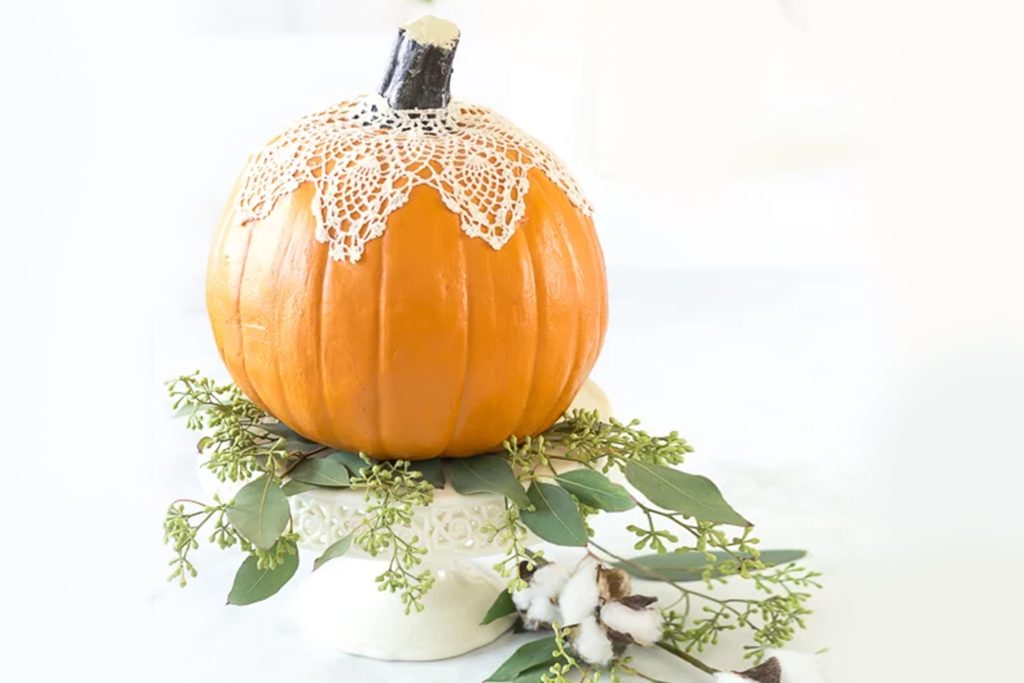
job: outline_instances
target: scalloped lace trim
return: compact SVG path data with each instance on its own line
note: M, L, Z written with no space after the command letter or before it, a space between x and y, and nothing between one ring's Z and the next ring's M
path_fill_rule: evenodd
M373 94L300 119L250 159L236 204L243 224L267 217L278 201L308 181L316 188L312 207L317 223L316 238L330 245L330 255L336 260L358 262L367 242L384 234L387 217L406 202L413 187L425 184L437 190L446 206L461 217L461 230L499 250L513 235L525 212L525 198L529 188L528 171L534 167L545 173L584 214L593 210L562 163L551 151L490 109L453 101L447 109L392 111L383 98Z

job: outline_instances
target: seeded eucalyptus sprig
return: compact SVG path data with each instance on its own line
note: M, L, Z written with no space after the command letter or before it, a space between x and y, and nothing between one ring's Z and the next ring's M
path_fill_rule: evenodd
M717 643L725 631L748 632L747 656L759 663L768 649L784 646L805 623L818 574L796 564L804 551L760 550L750 520L738 513L709 479L677 468L694 449L676 433L653 437L633 422L602 419L595 411L572 411L538 437L508 438L500 452L450 460L376 462L366 455L335 450L308 440L264 413L232 384L220 385L196 373L168 382L172 405L190 429L203 432L196 446L205 457L204 465L222 481L244 484L230 502L182 499L171 504L164 523L165 541L174 549L171 578L183 585L197 573L191 559L209 526L208 540L222 548L238 547L248 555L237 572L228 603L249 604L274 595L297 572L299 534L295 532L287 497L314 488L362 490L366 504L357 528L325 550L313 565L315 569L357 547L374 557L383 556L388 566L377 579L379 589L397 593L407 612L423 610L422 599L435 579L422 565L427 550L411 529L416 510L432 503L434 488L449 484L462 495L497 494L504 498L504 515L485 531L506 551L494 568L508 579L508 592L524 588L523 573L545 562L541 552L529 549L530 534L555 545L577 547L642 579L664 582L678 592L677 600L664 609L665 629L658 646L706 672L717 671L695 657ZM548 682L561 682L574 673L593 681L601 674L566 650L571 628L554 627L555 637L512 655L508 672L522 664ZM593 515L630 513L624 528L635 536L634 550L651 553L628 559L599 543L588 521ZM755 598L719 596L717 592L736 580L749 583L759 595ZM508 593L503 593L485 617L488 622L515 611ZM611 674L637 673L624 653L611 664Z
M198 450L209 458L204 464L221 481L243 482L260 470L277 479L279 470L288 459L290 451L312 450L314 446L308 442L303 443L298 435L269 420L267 415L232 384L217 384L212 379L200 376L197 372L168 381L168 390L176 416L187 417L186 427L191 430L207 432L197 443Z
M209 540L216 543L222 548L229 547L237 542L237 535L233 528L225 521L227 505L219 503L211 505L185 499L173 502L169 507L164 522L165 543L172 545L176 555L170 562L173 570L168 580L177 580L183 588L189 580L197 575L197 571L189 558L189 554L194 550L199 548L199 531L216 517L215 529Z
M413 535L406 540L398 529L410 527L417 507L429 505L433 499L433 486L422 478L422 472L411 469L408 460L392 463L379 463L365 469L351 481L352 486L365 488L368 503L359 526L353 534L353 542L372 556L384 553L389 555L388 569L376 579L380 588L399 594L407 613L423 609L422 598L433 585L434 578L429 570L416 571L427 551L420 544L420 537Z

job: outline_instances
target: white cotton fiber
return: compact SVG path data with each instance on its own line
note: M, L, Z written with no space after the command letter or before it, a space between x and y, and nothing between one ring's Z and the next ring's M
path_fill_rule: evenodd
M559 595L558 600L561 613L564 620L564 625L572 625L580 623L585 619L594 615L599 602L599 590L597 580L598 563L593 559L588 557L583 559L566 582Z
M618 632L630 635L637 644L645 646L652 645L660 639L663 629L663 619L659 609L647 608L637 610L618 602L610 602L601 607L600 619L606 626Z
M535 627L542 624L549 625L555 623L561 623L562 619L558 606L553 603L551 599L543 596L538 596L531 603L525 613L526 626L531 630L535 630Z
M526 612L535 601L543 600L549 602L559 594L568 576L568 570L562 564L550 563L536 569L526 588L512 594L512 599L518 610Z
M595 617L591 616L581 621L575 630L570 642L576 653L589 664L601 667L608 666L613 656L613 648L612 643L604 629L597 621Z
M774 657L778 659L782 670L781 683L826 683L826 678L819 658L813 655L809 655L787 650L768 650L767 657Z

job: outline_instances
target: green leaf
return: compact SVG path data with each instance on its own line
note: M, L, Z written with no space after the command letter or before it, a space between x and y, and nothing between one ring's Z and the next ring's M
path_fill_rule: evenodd
M282 491L289 497L318 487L314 485L294 480L288 480L282 487Z
M349 473L344 465L333 459L317 457L310 457L301 462L289 472L289 476L294 480L322 487L349 487Z
M531 485L527 495L535 510L521 510L520 520L539 537L557 545L572 546L586 546L588 537L582 516L577 505L567 492L555 485L534 481Z
M654 504L666 509L676 511L693 517L697 520L741 526L750 526L751 523L734 510L724 499L716 485L705 477L686 473L669 467L636 461L631 461L626 464L625 473L627 480Z
M550 660L538 666L526 670L517 675L510 683L543 683L543 676L549 672L550 667L557 659L552 657Z
M256 425L257 428L283 438L287 441L291 441L300 442L306 445L313 445L319 447L323 446L303 436L286 425L282 422L270 423L264 422Z
M341 450L337 450L329 453L323 458L338 462L344 465L352 475L358 476L366 469L370 467L358 454Z
M517 649L486 681L499 682L513 681L517 676L533 668L551 664L557 660L554 654L557 650L556 637L552 636L529 642Z
M172 416L174 418L178 418L190 416L199 410L201 406L185 402L175 410Z
M445 479L442 466L442 461L438 458L416 461L410 462L409 469L420 472L424 480L429 482L434 488L439 489L444 488L445 484Z
M585 504L589 506L611 512L625 511L635 507L636 503L623 486L613 483L604 475L594 470L588 469L578 469L561 474L554 477L558 484Z
M502 495L521 508L529 506L530 501L506 459L498 455L482 455L474 457L455 459L450 463L449 474L454 489L461 494L494 493Z
M708 566L734 559L732 555L718 550L711 553L715 559L711 561L701 552L651 554L630 559L628 562L616 562L616 566L639 578L656 581L664 581L685 582L702 580L704 571ZM787 564L803 558L807 552L803 550L764 550L759 553L760 560L769 567ZM715 571L711 576L716 576L720 573Z
M350 549L352 541L352 534L350 533L332 544L314 561L313 570L314 572L327 562L343 555Z
M487 625L500 618L516 613L517 609L512 599L511 595L507 590L503 590L499 594L494 602L485 615L481 625Z
M240 567L236 574L227 602L232 605L246 605L261 601L277 593L292 577L296 572L299 562L297 554L287 554L282 563L273 569L258 569L257 564L257 557L249 556Z
M226 511L228 518L237 531L253 544L262 549L268 549L273 545L284 530L290 517L290 510L285 493L269 476L264 475L246 484L238 493Z
M299 453L306 454L324 450L324 446L302 440L294 439L286 439L280 448L289 453Z

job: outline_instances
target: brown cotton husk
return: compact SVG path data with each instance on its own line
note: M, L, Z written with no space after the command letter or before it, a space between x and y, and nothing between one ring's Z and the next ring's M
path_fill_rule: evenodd
M598 570L598 580L599 592L602 602L606 602L620 600L629 596L631 589L631 582L629 574L621 569L609 569L602 566Z
M536 561L522 560L519 564L518 569L519 577L524 581L529 581L537 570L544 565Z
M737 672L739 675L759 683L780 683L782 669L778 658L772 657L761 664L755 667L742 672Z
M614 652L616 657L621 657L627 647L635 642L629 634L623 633L610 628L605 625L604 629L612 643Z
M618 602L634 610L641 610L646 608L657 601L657 597L638 595L629 595L619 599Z

